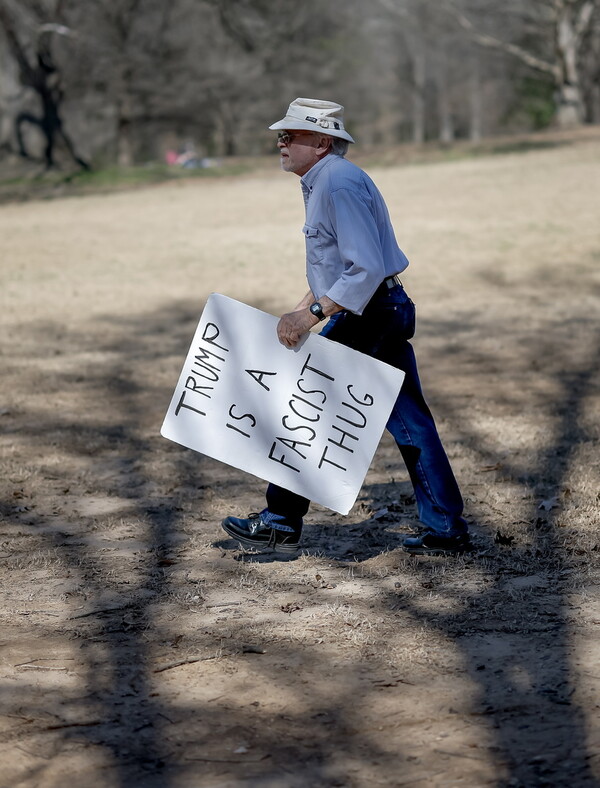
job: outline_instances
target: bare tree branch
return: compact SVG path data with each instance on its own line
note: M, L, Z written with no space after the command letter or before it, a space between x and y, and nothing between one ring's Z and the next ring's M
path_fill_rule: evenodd
M599 0L587 0L580 9L574 26L576 34L579 40L584 36L590 27L595 12L600 6Z
M59 35L67 36L72 37L76 37L77 34L69 28L63 25L56 23L47 23L40 25L38 30L40 34L49 33L55 33Z
M476 42L483 46L500 50L515 56L527 65L534 69L551 75L556 81L559 77L560 73L558 66L554 64L537 57L521 47L481 32L469 18L449 0L443 0L444 6L462 28L466 30Z
M400 17L405 19L409 17L408 11L406 7L393 0L378 0L379 4L389 12L396 16Z

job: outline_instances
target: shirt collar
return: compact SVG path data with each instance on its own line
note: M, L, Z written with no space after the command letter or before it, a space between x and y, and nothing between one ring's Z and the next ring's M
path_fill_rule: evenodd
M301 179L302 190L306 193L311 192L314 186L314 184L320 173L325 167L330 165L334 158L335 154L329 153L312 167Z

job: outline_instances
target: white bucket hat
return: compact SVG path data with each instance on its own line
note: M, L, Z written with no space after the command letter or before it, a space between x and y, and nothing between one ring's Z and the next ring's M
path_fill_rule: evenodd
M290 104L285 117L281 120L268 127L272 130L300 130L319 131L330 136L341 138L353 144L353 139L344 128L343 115L344 107L334 102L305 98L297 98Z

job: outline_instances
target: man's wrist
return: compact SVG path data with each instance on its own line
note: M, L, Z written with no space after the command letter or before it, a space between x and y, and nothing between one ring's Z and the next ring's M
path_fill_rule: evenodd
M325 320L326 316L323 310L321 303L316 301L309 306L309 310L313 316L317 318L319 322Z

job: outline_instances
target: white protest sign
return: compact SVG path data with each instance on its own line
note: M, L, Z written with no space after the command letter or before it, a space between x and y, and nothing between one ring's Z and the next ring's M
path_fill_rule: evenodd
M280 344L276 332L278 318L216 293L207 301L161 430L164 437L294 492L342 514L347 514L355 501L403 381L404 372L311 332L294 350Z

